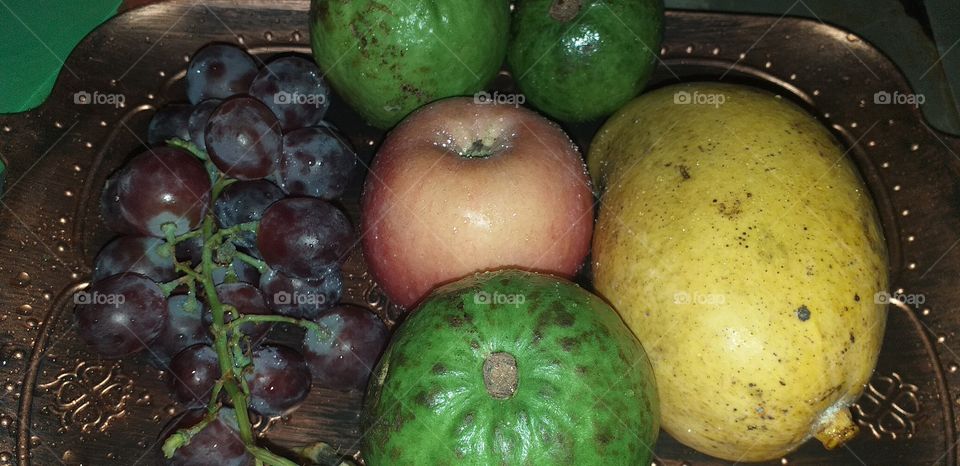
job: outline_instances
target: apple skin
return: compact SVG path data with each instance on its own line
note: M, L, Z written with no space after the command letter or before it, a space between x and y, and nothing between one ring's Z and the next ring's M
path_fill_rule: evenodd
M436 287L479 271L515 268L570 278L579 269L589 249L593 226L593 194L586 168L578 149L558 125L529 110L511 105L474 102L473 98L449 98L424 106L401 122L386 138L376 156L365 183L361 201L362 247L371 273L391 301L409 310ZM475 156L482 151L489 156Z

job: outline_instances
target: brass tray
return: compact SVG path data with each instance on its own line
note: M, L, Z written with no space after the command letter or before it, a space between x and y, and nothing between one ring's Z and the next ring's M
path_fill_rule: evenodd
M161 374L140 355L113 362L85 351L72 328L73 293L86 285L93 255L109 237L98 217L97 196L106 176L142 147L147 123L158 106L183 99L182 77L190 53L209 41L238 42L263 57L282 51L308 52L307 1L178 0L137 9L118 16L91 33L71 54L47 103L29 113L0 117L0 154L9 161L8 189L0 208L0 465L150 465L159 462L155 443L160 429L180 408L171 402ZM929 128L915 106L883 103L883 93L901 100L911 92L902 76L882 54L853 34L819 22L800 19L671 11L667 15L662 61L652 86L693 79L744 82L770 89L807 107L845 142L877 202L891 253L892 293L911 303L892 302L886 339L875 376L854 411L863 433L846 447L830 453L812 441L775 464L848 464L857 465L956 464L957 421L953 415L960 398L959 315L953 307L960 295L955 279L960 273L960 156L960 141ZM363 394L314 389L306 405L288 418L258 425L269 442L280 448L322 440L353 454L360 436L357 414ZM346 264L346 301L367 305L393 322L399 315L375 287L357 252ZM344 104L335 100L329 117L351 140L367 164L383 134L364 125ZM727 464L686 448L664 434L656 447L657 465ZM597 124L567 128L585 151ZM354 217L363 172L343 200ZM509 91L509 75L502 74L495 86ZM82 92L90 94L92 103L82 104Z

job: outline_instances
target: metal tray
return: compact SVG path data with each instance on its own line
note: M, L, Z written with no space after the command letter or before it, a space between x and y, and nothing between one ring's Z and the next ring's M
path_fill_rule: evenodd
M37 465L71 464L104 465L156 464L156 434L179 408L170 401L160 373L139 356L112 362L86 352L72 331L72 292L85 286L92 257L109 236L98 219L97 194L106 176L142 146L147 123L157 107L183 98L182 79L189 54L209 41L239 42L261 57L288 50L308 52L307 1L177 1L152 5L120 15L90 34L71 54L47 103L29 113L0 117L0 153L10 164L8 187L0 209L0 464ZM661 61L653 86L693 79L745 82L772 90L801 104L815 114L845 142L878 204L890 248L893 290L925 297L922 305L892 304L886 338L876 375L854 411L863 433L846 447L830 453L812 441L779 462L783 464L957 464L955 408L960 400L959 314L954 307L960 294L954 278L960 273L960 156L960 141L930 129L914 106L875 104L875 94L906 95L911 92L901 74L879 52L854 35L822 23L800 19L670 11ZM322 439L352 454L360 436L357 415L363 394L314 389L306 405L289 418L259 426L268 441L281 448ZM392 321L398 316L368 276L358 252L347 263L347 301L369 306ZM330 119L348 135L366 164L383 134L364 125L343 103L334 101ZM656 448L657 464L726 464L686 448L663 434ZM124 106L75 103L77 92L124 95ZM567 128L585 150L596 124ZM355 219L362 172L344 201ZM504 73L495 85L509 90L509 77Z

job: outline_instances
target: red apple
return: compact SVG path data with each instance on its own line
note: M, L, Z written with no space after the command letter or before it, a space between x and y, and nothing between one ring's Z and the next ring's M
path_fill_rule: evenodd
M477 272L510 267L570 277L578 270L588 251L593 227L593 196L585 165L576 147L559 126L529 110L511 105L475 102L468 98L452 98L429 104L406 118L387 136L375 158L366 181L362 201L363 252L374 277L391 300L409 310L437 286Z

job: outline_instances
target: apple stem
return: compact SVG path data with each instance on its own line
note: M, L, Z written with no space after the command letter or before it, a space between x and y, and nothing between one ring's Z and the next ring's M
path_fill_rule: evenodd
M552 18L558 21L566 23L574 19L581 11L583 4L583 0L554 0L550 8L549 13Z
M491 145L485 144L483 140L477 139L472 143L470 147L463 150L460 155L467 158L486 158L491 156L495 153Z

